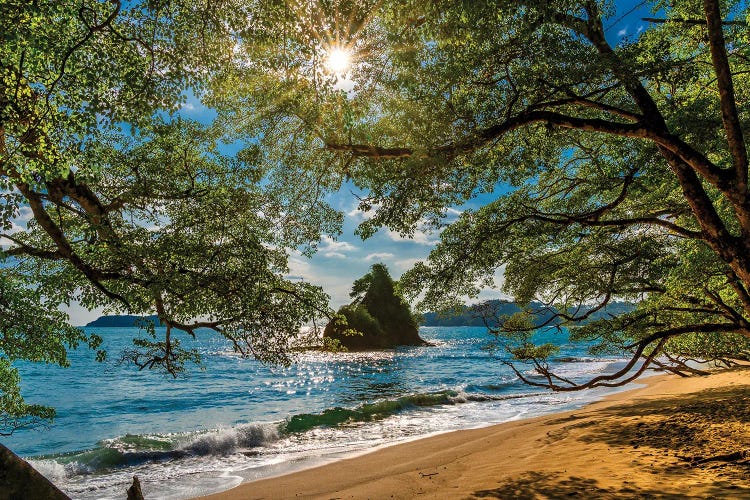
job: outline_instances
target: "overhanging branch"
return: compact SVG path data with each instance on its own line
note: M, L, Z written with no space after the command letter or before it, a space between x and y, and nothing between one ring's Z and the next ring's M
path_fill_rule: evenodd
M706 26L706 20L702 19L676 18L661 18L645 17L641 20L648 22L658 24L674 23L681 24L701 26ZM747 22L738 20L722 20L720 25L729 26L748 26Z
M532 386L548 388L560 392L569 392L598 387L618 387L638 378L653 362L656 356L661 353L663 346L670 338L689 333L739 333L750 337L750 330L733 323L707 323L672 328L654 333L631 345L625 346L625 350L633 350L633 355L623 368L612 374L597 376L586 382L578 384L555 375L551 370L536 359L531 360L535 364L537 372L546 379L545 383L537 382L524 375L510 361L504 361L524 383ZM642 357L644 361L636 371L628 375ZM645 349L656 342L656 344L650 353L644 356ZM561 385L553 380L564 381L566 385Z
M719 92L722 120L735 172L737 186L742 193L747 194L748 158L743 132L738 113L731 70L728 59L725 40L722 28L722 23L719 2L715 0L704 0L704 4L711 56ZM750 232L750 218L747 219L745 228L746 232Z

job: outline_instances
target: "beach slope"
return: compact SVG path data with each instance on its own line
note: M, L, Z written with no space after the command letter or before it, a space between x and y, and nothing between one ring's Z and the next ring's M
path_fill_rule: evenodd
M242 484L237 488L205 498L220 500L294 498L348 499L431 498L667 498L750 498L750 368L736 368L701 377L682 378L669 375L648 378L644 387L616 394L578 410L471 430L452 432L381 449L368 454L291 474Z

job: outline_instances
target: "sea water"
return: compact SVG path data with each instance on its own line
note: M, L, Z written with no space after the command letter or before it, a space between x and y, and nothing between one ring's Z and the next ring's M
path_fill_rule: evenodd
M553 393L524 385L502 361L503 354L485 349L491 339L483 327L421 327L420 335L435 345L358 353L303 352L291 367L270 366L236 355L223 337L205 331L185 344L200 351L204 365L177 379L117 362L138 332L138 328L87 328L87 332L101 335L110 358L103 363L95 362L93 352L82 348L70 354L70 368L21 363L24 396L28 402L55 406L58 416L47 429L19 431L1 440L73 498L123 498L134 474L140 478L146 498L183 499L231 488L241 482L276 475L362 453L381 446L451 430L471 428L574 408L601 396L604 392ZM569 345L566 333L550 329L539 335L562 346L555 367L561 375L578 381L616 368L622 360L590 356L584 346Z

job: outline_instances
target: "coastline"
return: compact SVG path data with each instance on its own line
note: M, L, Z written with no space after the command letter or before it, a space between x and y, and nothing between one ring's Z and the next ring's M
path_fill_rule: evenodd
M99 369L90 352L71 352L71 369L37 368L27 375L37 391L34 396L60 409L54 426L44 433L20 432L4 442L70 496L82 500L119 499L137 474L147 498L184 499L225 491L244 482L279 476L365 454L380 448L456 430L478 428L519 419L577 409L614 391L608 388L569 394L537 391L519 382L512 372L485 352L486 328L471 327L424 329L424 336L437 345L431 348L407 348L359 353L304 353L290 368L274 369L252 360L240 360L227 350L222 338L202 337L189 344L206 355L207 369L166 384L158 373L134 372L125 366L112 366L96 379L90 379L91 370ZM621 360L590 357L584 347L563 344L559 371L570 378L616 370ZM126 328L91 328L91 333L102 334L110 350L128 347L133 330ZM545 339L558 342L557 333L544 331Z
M736 497L750 496L750 479L747 475L750 451L750 367L718 371L706 377L681 378L675 375L658 375L641 380L645 386L612 394L578 409L474 429L454 431L376 449L364 454L284 475L243 483L232 489L202 498L217 500L288 498L407 498L524 498L576 496L605 498L646 497L675 498Z

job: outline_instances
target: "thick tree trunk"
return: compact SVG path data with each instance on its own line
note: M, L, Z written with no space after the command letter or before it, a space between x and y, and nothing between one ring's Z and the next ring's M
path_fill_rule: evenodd
M0 500L70 500L70 498L61 491L29 464L0 443Z

